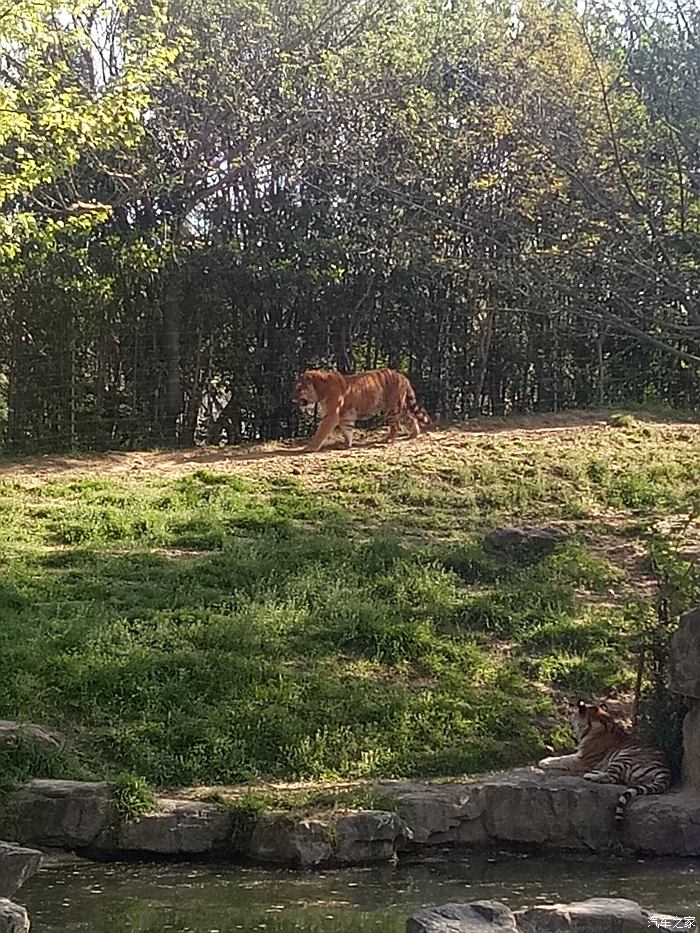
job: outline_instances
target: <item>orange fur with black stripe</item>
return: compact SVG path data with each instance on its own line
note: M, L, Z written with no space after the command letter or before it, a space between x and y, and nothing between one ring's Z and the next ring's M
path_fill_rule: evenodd
M293 400L303 412L312 413L317 406L322 420L306 450L319 451L335 429L339 427L348 448L352 446L353 431L356 421L367 420L382 411L386 413L389 426L388 442L393 441L397 437L399 423L407 424L412 438L418 436L421 425L430 425L433 421L417 402L415 393L407 377L391 369L377 369L350 376L333 371L307 370L299 376L294 389Z
M586 779L598 783L627 785L618 799L614 818L618 824L622 821L626 804L636 796L663 793L669 789L672 777L669 764L661 749L646 744L630 733L605 710L598 706L579 701L571 710L570 721L578 746L574 754L542 759L537 766L545 770L558 770L581 775Z

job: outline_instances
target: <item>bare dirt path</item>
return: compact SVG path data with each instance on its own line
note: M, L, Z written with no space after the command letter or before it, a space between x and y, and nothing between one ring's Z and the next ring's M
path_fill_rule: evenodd
M408 462L412 457L450 449L454 451L497 437L510 440L551 442L552 433L558 435L557 442L566 445L579 443L583 432L586 436L610 429L610 412L566 412L557 414L522 417L479 419L462 426L436 429L413 441L405 438L390 446L383 443L384 429L359 435L356 447L350 452L338 445L316 454L304 454L301 441L283 442L233 447L212 447L90 454L43 455L0 464L0 479L25 481L29 483L91 475L117 476L137 478L144 474L179 476L204 468L216 471L276 476L281 474L308 475L325 471L332 461L359 456L392 464ZM686 429L696 435L700 446L700 425L690 424ZM665 422L654 419L659 427Z

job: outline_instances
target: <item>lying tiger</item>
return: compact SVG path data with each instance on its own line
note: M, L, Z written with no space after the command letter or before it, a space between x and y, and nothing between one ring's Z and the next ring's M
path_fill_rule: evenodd
M576 706L572 706L570 722L578 744L577 751L573 754L542 759L537 766L545 770L563 770L573 773L582 773L584 779L599 783L628 785L626 790L619 796L615 812L616 826L622 822L627 803L636 796L663 793L671 786L671 771L667 760L661 750L644 744L628 732L602 708L579 701Z
M380 369L349 376L333 371L307 370L298 377L292 399L305 413L312 413L317 405L322 418L320 425L305 450L319 451L337 426L340 430L349 449L352 445L353 431L357 420L367 420L382 410L386 413L389 426L387 441L392 442L397 436L399 423L403 422L409 427L411 438L419 435L421 425L428 426L434 421L417 402L415 393L408 378L404 375L391 369Z

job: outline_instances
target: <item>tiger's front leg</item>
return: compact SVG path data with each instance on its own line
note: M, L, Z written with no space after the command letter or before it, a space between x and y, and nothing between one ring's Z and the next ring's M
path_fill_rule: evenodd
M566 771L570 773L581 773L586 770L582 761L578 754L570 754L570 755L550 757L542 759L538 763L538 767L545 771L552 770L557 770Z
M332 432L339 424L339 412L331 412L324 417L319 426L312 439L305 449L306 452L314 452L319 451Z

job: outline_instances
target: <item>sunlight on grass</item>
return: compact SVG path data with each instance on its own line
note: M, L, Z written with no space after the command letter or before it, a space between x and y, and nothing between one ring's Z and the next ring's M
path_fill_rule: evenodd
M245 781L257 777L313 779L462 773L533 761L550 737L554 698L561 693L592 696L630 688L629 650L636 608L620 599L599 607L581 597L624 589L627 574L588 542L593 525L613 509L619 540L638 539L650 518L679 509L700 481L697 461L688 457L687 443L632 420L569 446L516 439L473 439L400 465L359 458L329 464L321 490L300 477L242 477L202 470L178 479L59 479L32 486L5 480L0 494L0 643L5 669L0 716L47 723L68 733L71 751L47 759L20 748L1 751L3 773L20 780L32 774L121 778L131 795L144 779L155 785ZM483 547L483 533L499 522L567 520L570 537L547 557L506 560Z

